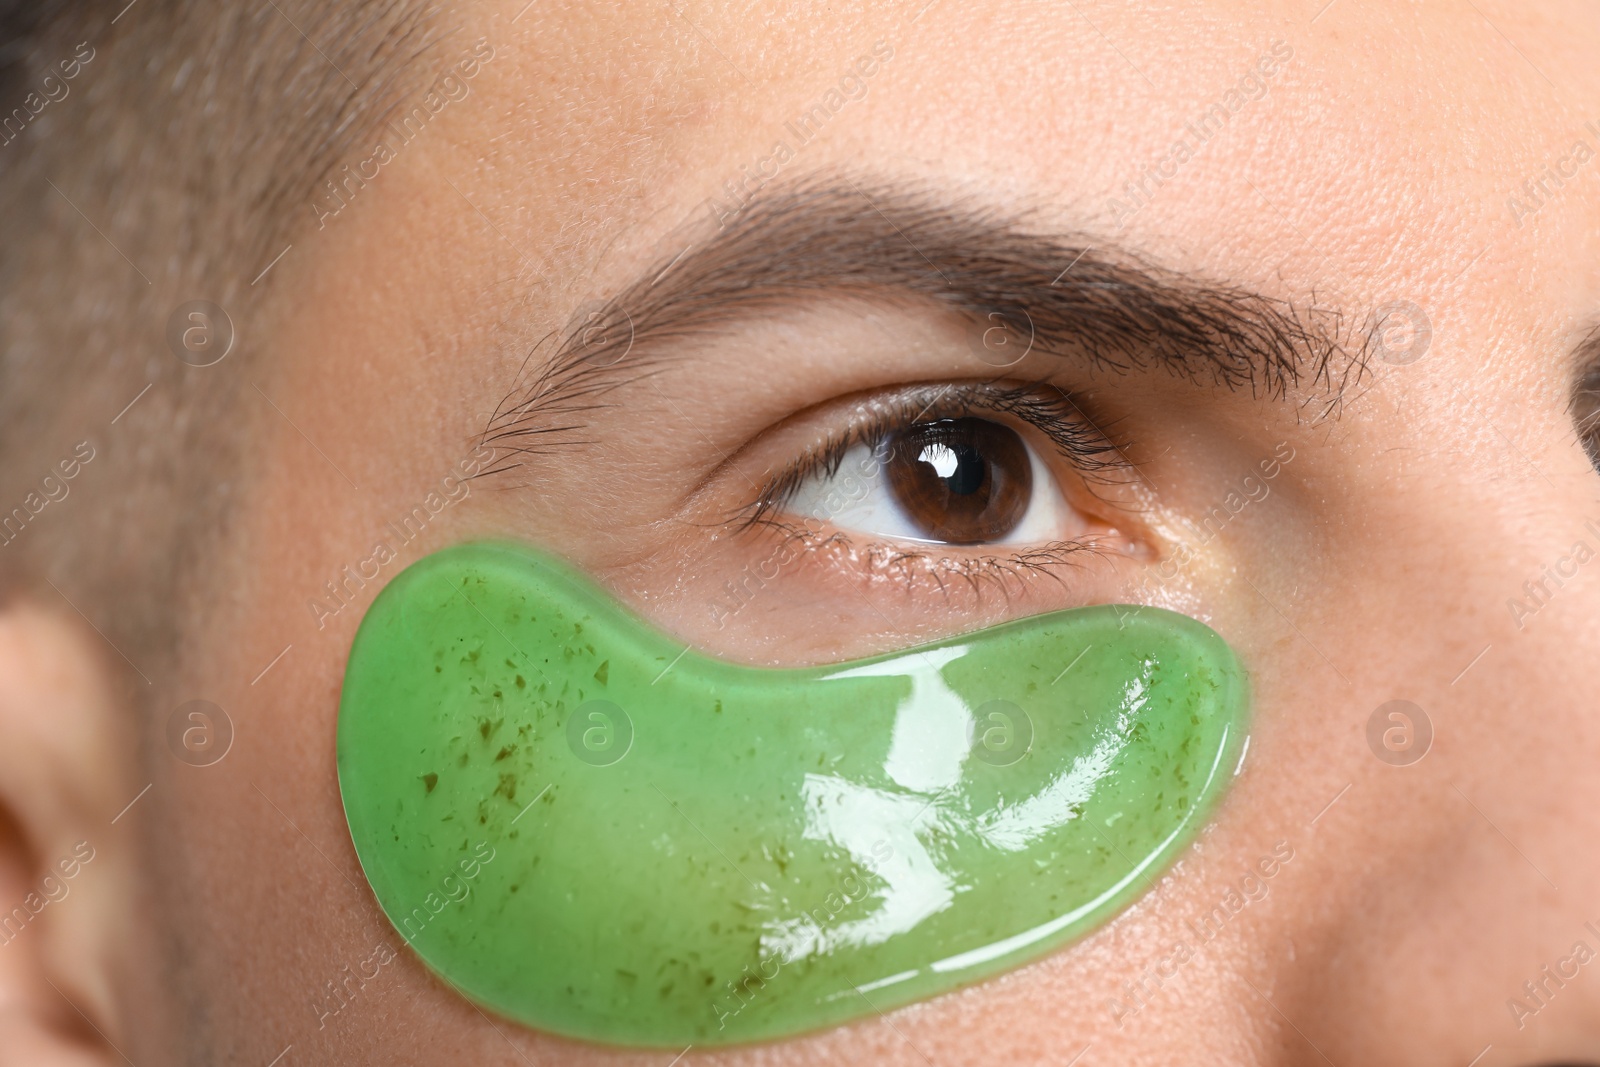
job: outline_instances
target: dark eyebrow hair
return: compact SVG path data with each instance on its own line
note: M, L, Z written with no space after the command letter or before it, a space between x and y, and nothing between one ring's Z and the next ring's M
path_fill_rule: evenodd
M615 295L582 309L563 333L548 335L534 351L559 338L552 357L502 401L481 437L503 456L496 472L518 464L517 455L536 455L573 442L586 414L606 405L605 394L658 368L667 342L702 336L748 318L825 298L917 304L956 313L982 329L1000 326L1045 354L1077 358L1117 371L1162 370L1200 384L1275 400L1299 394L1320 405L1319 418L1336 411L1340 396L1365 365L1363 345L1351 356L1344 342L1346 318L1335 309L1312 308L1160 267L1126 250L1083 236L1052 234L966 198L955 199L928 188L830 174L768 185L739 210L709 212L716 232L691 241Z

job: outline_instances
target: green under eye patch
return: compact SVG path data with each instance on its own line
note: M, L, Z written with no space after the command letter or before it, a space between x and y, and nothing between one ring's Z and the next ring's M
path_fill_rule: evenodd
M1139 895L1197 830L1233 772L1248 703L1243 672L1223 639L1197 621L1159 609L1082 608L1035 617L873 659L805 669L750 669L685 650L561 564L515 545L473 544L444 549L409 568L380 594L359 629L347 667L338 726L339 781L354 846L383 911L429 967L471 999L531 1027L594 1042L675 1049L787 1037L927 998L1028 962L1100 925Z

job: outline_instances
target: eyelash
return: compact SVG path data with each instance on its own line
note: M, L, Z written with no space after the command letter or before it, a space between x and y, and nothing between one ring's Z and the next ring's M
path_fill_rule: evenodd
M1090 422L1070 396L1058 387L1043 382L1000 387L989 382L918 386L875 401L855 423L790 463L760 489L754 501L733 518L737 529L748 529L760 525L777 527L797 536L806 536L804 528L776 517L807 481L817 476L836 476L849 450L862 444L875 451L895 431L919 422L986 414L1010 415L1043 433L1085 482L1110 482L1130 468L1122 453L1128 442L1114 442ZM1060 556L1090 547L1081 543L1059 542L1052 545L1030 547L1016 553L963 559L959 566L991 566L1002 571L1040 567L1060 562ZM926 551L890 547L887 543L881 547L903 561L926 557Z

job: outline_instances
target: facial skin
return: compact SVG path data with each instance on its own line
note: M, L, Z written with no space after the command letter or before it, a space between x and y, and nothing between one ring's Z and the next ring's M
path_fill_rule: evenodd
M4 888L18 901L81 839L99 852L41 916L38 943L0 948L31 1062L196 1062L373 1063L665 1064L667 1054L583 1048L484 1015L406 954L363 883L340 811L332 742L343 663L362 611L385 581L430 550L474 537L517 537L567 557L656 624L712 653L755 664L851 659L1040 612L1119 600L1174 607L1220 631L1251 670L1256 710L1247 759L1212 827L1150 895L1086 940L1004 978L879 1018L775 1046L687 1053L686 1064L820 1064L1107 1063L1507 1065L1600 1060L1600 978L1567 962L1600 924L1600 736L1587 683L1600 648L1600 589L1573 547L1600 548L1597 483L1567 409L1579 349L1600 308L1600 197L1574 143L1600 144L1600 33L1589 5L1213 4L1159 12L1092 3L790 8L780 18L729 7L537 6L517 0L448 10L463 57L482 36L494 51L462 95L319 230L314 208L270 280L263 403L237 429L255 440L250 483L191 623L170 705L201 697L225 708L236 733L224 760L200 769L170 758L164 713L142 726L143 747L113 742L131 714L106 680L132 674L94 635L19 608L5 629L5 763L10 817L37 855ZM497 453L496 472L448 485L508 397L522 398L581 309L688 266L719 230L707 200L772 158L787 121L821 101L880 40L893 52L761 192L851 181L872 204L895 188L1093 249L1085 261L1138 262L1296 307L1341 341L1321 382L1309 373L1282 398L1220 388L1157 368L1118 371L1062 349L999 372L974 351L972 321L923 295L805 291L623 358L641 369L557 420L541 454ZM910 387L992 379L1064 388L1138 469L1096 486L1050 458L1094 552L969 582L931 563L884 566L864 534L801 552L730 613L726 585L771 558L782 540L729 522L773 475L872 401ZM338 611L324 589L432 491L458 496ZM1367 730L1377 708L1397 698L1423 708L1434 734L1425 759L1398 767L1376 757ZM1399 301L1423 310L1432 332L1420 359L1392 363L1365 337L1374 310ZM1172 146L1213 102L1239 107L1184 163ZM327 1014L327 983L375 972L339 1012ZM1522 189L1549 166L1574 175L1536 201ZM1247 499L1212 536L1195 533L1230 493ZM44 707L82 744L22 728ZM1134 211L1124 187L1150 167L1164 175ZM920 546L922 555L967 562L1007 551ZM1561 565L1562 580L1535 604L1523 584ZM1193 933L1220 903L1233 913L1211 941ZM1276 41L1293 51L1263 74Z

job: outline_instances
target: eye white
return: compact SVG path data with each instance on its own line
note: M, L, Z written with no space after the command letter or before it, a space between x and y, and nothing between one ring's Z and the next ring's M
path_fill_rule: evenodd
M834 473L820 472L807 479L795 493L784 510L798 518L823 520L843 530L873 537L925 544L947 543L927 537L915 521L898 503L887 479L882 460L887 455L886 448L857 444L847 450ZM1002 539L986 543L1000 545L1044 544L1077 538L1087 530L1085 520L1066 501L1052 471L1035 449L1025 443L1032 474L1032 487L1026 510L1015 528ZM923 448L918 460L932 464L941 478L954 474L959 461L957 454L945 444L931 443Z

